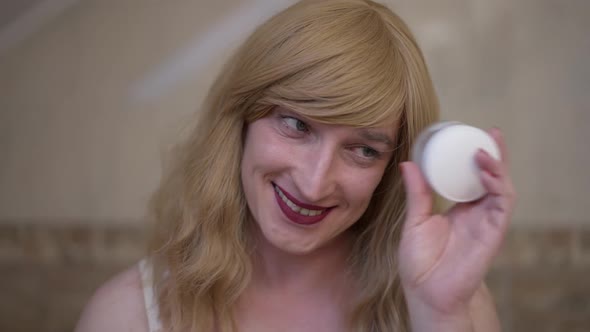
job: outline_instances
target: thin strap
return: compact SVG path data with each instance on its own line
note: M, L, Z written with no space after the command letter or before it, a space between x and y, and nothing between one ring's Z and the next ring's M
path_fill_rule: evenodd
M148 323L149 332L157 332L162 330L162 328L159 316L159 307L154 295L153 278L153 268L149 259L145 258L140 261L138 265L141 277L143 292L145 306Z

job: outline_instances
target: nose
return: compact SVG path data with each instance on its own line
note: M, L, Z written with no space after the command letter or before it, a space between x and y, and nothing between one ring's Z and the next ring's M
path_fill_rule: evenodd
M336 190L338 184L337 179L338 158L336 149L326 145L321 146L316 149L311 149L306 152L301 159L300 166L297 173L296 183L302 198L308 201L308 203L317 203L331 194Z

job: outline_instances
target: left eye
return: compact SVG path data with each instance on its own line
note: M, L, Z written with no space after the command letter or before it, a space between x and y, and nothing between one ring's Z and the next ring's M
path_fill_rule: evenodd
M284 117L283 120L287 126L294 130L302 132L307 132L309 129L306 123L296 118L290 117Z
M377 159L380 157L380 153L376 150L367 146L360 146L355 148L354 149L355 153L356 153L361 157L367 159Z

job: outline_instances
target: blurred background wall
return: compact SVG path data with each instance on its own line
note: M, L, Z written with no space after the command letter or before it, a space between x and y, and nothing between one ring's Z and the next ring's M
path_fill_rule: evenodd
M222 64L245 36L261 21L294 1L286 0L176 0L172 1L140 0L103 1L97 0L9 0L0 2L0 295L0 331L71 331L83 304L95 288L110 276L141 257L145 236L144 207L160 176L162 153L179 139ZM437 0L390 0L385 2L409 23L423 49L439 94L444 118L458 120L486 128L499 125L509 144L513 176L519 193L518 207L505 247L489 277L506 331L590 331L590 288L586 277L590 271L590 219L587 212L590 194L590 85L590 2L585 0Z

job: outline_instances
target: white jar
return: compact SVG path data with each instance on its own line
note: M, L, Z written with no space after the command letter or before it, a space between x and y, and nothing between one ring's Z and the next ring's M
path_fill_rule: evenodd
M486 190L480 180L480 169L475 160L478 149L482 149L496 159L500 159L500 151L494 139L484 130L458 122L451 121L436 123L425 129L419 136L413 148L412 155L412 160L417 163L427 181L433 190L446 199L457 202L467 202L476 200L486 195Z

